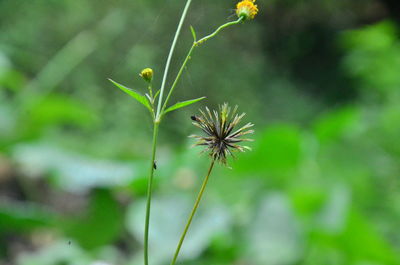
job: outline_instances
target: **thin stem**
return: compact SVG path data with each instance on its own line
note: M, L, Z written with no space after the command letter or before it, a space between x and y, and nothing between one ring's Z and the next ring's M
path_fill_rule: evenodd
M207 36L204 37L196 42L196 45L199 45L210 39L215 36L223 29L230 26L235 25L243 21L244 18L243 17L239 17L238 20L229 22L224 24L219 27L212 33Z
M192 52L193 52L195 47L196 47L196 43L193 43L182 65L176 77L166 98L162 108L161 115L165 109L170 98L181 76L185 68L188 61L190 60Z
M176 30L174 38L170 49L165 68L162 81L158 103L156 115L156 120L159 120L160 116L161 107L163 96L163 94L169 69L170 67L171 60L175 49L176 44L180 34L183 23L192 0L187 0L186 4L180 19L177 30Z
M170 98L182 74L185 68L187 63L191 58L191 56L194 50L194 48L208 40L215 36L223 29L230 26L240 23L243 19L241 16L238 20L226 23L217 28L214 32L193 43L181 67L174 81L168 94L161 110L161 116L165 109Z
M213 159L208 170L208 172L203 182L193 208L191 212L188 220L180 239L173 258L171 265L174 265L177 259L182 245L188 230L191 224L193 218L196 212L203 194L209 179L209 177L214 166L215 160Z
M148 88L150 97L152 100L152 104L154 104L154 101L152 89L152 85L153 84L149 83Z
M154 105L155 99L153 95L152 87L152 83L150 82L148 86L149 94L146 94L146 97L147 95L151 105L151 113L153 121L154 123L156 119L155 114L155 110Z
M147 197L146 212L145 222L144 239L144 265L148 265L148 240L149 230L150 212L151 204L152 192L153 178L155 167L154 165L155 161L156 150L158 133L159 123L155 121L154 123L153 134L152 152L150 170L149 178L148 183Z

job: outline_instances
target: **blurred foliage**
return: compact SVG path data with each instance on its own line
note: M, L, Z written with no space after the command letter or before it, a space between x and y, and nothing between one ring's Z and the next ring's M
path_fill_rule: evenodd
M229 162L233 170L217 167L182 251L181 264L248 265L324 264L329 265L400 265L400 235L398 228L400 217L400 74L399 3L389 0L319 1L258 1L260 14L255 21L231 28L196 51L173 100L208 96L205 101L170 115L162 126L157 168L151 235L151 264L167 264L206 168L207 156L198 156L198 150L189 148L191 142L185 137L192 132L190 117L200 105L215 105L226 101L239 106L256 125L255 141L252 145L253 150ZM179 1L92 1L20 1L4 0L0 5L0 264L34 265L89 264L142 264L143 197L146 190L151 124L142 108L106 80L112 78L144 92L146 86L137 73L150 65L155 71L156 86L160 83L164 62L183 2ZM235 1L204 1L194 1L173 62L172 76L191 43L189 25L193 25L199 36L208 33L218 25L230 19Z

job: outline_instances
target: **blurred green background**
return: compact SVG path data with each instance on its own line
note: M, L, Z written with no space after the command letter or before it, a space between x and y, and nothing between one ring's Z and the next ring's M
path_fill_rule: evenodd
M261 12L255 20L230 28L196 50L173 97L173 102L207 95L206 100L167 116L161 127L150 237L151 265L168 264L208 164L208 158L200 155L187 136L195 131L189 118L201 107L228 102L247 113L246 120L256 123L253 150L230 162L232 169L218 166L213 174L200 208L183 247L178 263L185 265L400 265L400 33L400 4L393 0L268 0L257 0ZM7 265L137 265L142 264L142 231L152 126L145 109L106 80L110 78L143 92L147 88L138 75L141 69L151 66L155 71L155 83L159 86L166 57L185 1L113 0L34 0L30 1L2 0L0 4L0 265ZM233 19L235 1L194 0L179 42L171 71L170 82L191 44L190 24L196 29L198 36L204 36L223 23Z

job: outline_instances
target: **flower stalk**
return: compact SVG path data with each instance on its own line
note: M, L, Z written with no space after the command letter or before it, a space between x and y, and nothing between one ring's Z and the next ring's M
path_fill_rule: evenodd
M238 24L243 21L244 21L244 17L242 16L235 21L228 22L224 24L219 27L212 33L204 37L198 41L193 44L196 45L196 46L201 44L210 39L214 37L223 29L230 26Z
M244 152L251 149L248 147L239 144L242 142L252 141L252 139L241 137L245 135L251 134L255 131L249 128L253 127L253 123L248 123L236 130L235 128L246 114L237 114L237 106L233 110L225 103L219 107L219 111L214 110L212 113L206 106L206 112L200 110L201 115L197 116L192 116L193 124L203 132L204 136L194 135L189 136L198 140L195 145L204 147L204 151L208 152L211 159L211 163L206 176L201 187L185 227L178 243L175 253L171 262L171 265L175 264L184 240L197 210L210 176L212 170L216 161L224 165L227 165L227 156L229 155L233 156L233 151Z

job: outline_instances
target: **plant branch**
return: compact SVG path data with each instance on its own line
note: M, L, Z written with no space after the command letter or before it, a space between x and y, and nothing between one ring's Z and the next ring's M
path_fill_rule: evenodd
M229 22L224 24L219 27L212 33L204 37L196 42L194 43L197 45L199 45L210 39L215 36L223 29L230 26L238 24L243 21L243 19L245 18L241 17L237 19L239 20Z
M196 47L196 43L193 43L179 71L167 96L162 108L161 113L161 118L171 96L182 74L185 68L188 61L190 60L192 52L193 52L195 47Z
M165 68L162 81L158 103L156 115L156 120L159 120L160 116L161 107L163 96L163 94L169 69L170 67L171 60L175 49L176 44L180 34L183 23L192 0L187 0L186 4L180 19L177 30L176 30L174 38L170 49Z
M243 19L241 16L238 20L229 22L220 26L212 33L211 34L204 37L198 41L194 41L176 77L172 85L168 94L161 110L161 118L169 100L179 80L185 68L187 63L191 58L191 56L195 48L199 45L210 39L215 36L223 29L230 26L240 23Z
M203 182L193 208L191 212L188 220L180 239L175 252L171 265L174 265L177 259L182 245L188 230L191 224L193 218L196 212L205 189L209 179L209 177L214 166L215 162L215 160L213 159L208 170L208 172Z

